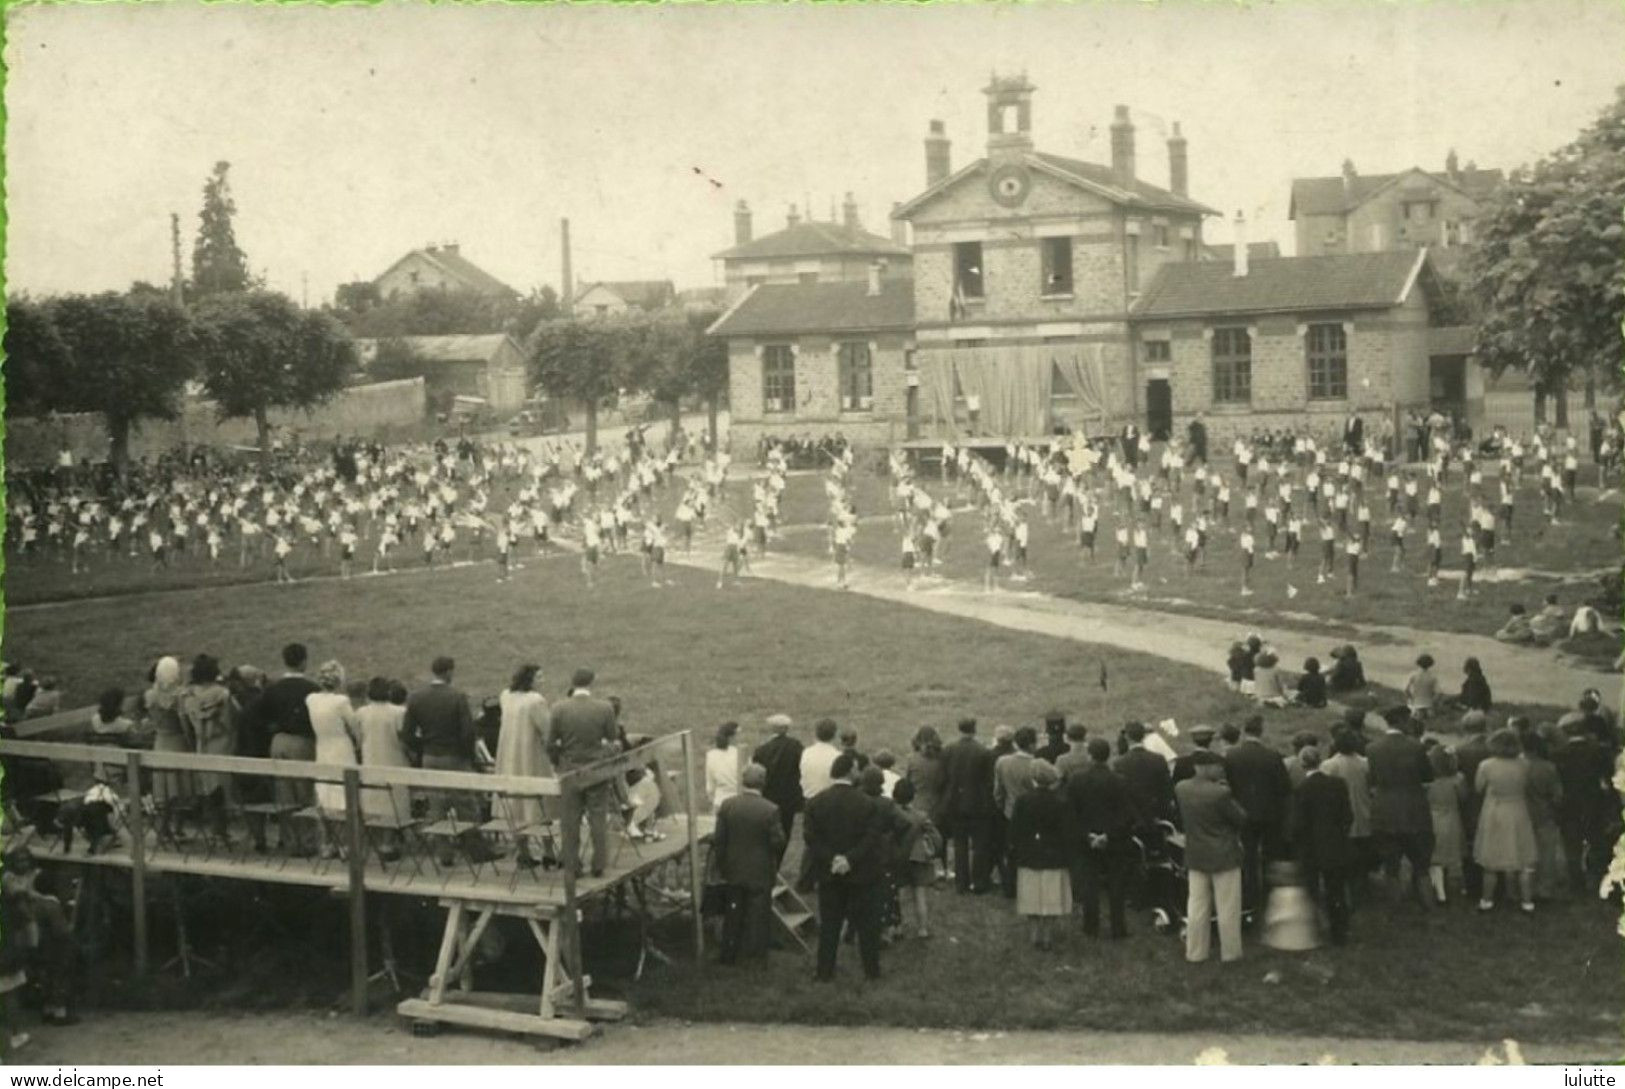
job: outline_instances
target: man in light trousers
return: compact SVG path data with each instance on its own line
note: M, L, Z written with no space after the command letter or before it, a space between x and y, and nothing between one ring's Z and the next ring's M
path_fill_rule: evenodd
M1221 961L1230 962L1242 957L1241 918L1241 869L1244 855L1241 834L1248 817L1222 780L1223 760L1216 754L1203 750L1192 755L1195 777L1176 784L1175 792L1186 835L1186 864L1188 875L1187 934L1186 957L1192 963L1207 961L1211 951L1211 927L1215 912L1219 923Z

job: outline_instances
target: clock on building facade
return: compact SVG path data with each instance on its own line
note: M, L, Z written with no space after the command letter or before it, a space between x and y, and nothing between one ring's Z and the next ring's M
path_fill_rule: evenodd
M1016 164L1006 164L995 169L989 177L989 190L994 200L1002 206L1012 208L1020 206L1026 199L1031 189L1031 173L1023 166Z

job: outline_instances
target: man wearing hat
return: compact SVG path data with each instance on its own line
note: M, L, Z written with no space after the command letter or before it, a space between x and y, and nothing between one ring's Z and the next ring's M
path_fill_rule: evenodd
M1188 886L1186 955L1191 963L1207 961L1211 951L1211 924L1216 914L1219 926L1221 959L1229 963L1242 957L1241 914L1243 849L1240 835L1249 818L1223 781L1223 759L1209 750L1199 750L1190 756L1196 775L1177 784L1175 794L1185 831Z
M1176 786L1181 782L1195 777L1196 767L1193 759L1196 754L1202 752L1210 752L1217 733L1213 726L1199 723L1188 732L1194 747L1193 752L1177 757L1172 766L1171 773L1172 784Z
M721 964L735 964L742 956L751 960L766 954L771 920L771 899L786 841L781 810L761 794L767 779L767 769L753 762L742 770L742 792L725 800L717 811L711 858L727 889L728 904L722 930Z
M573 672L570 696L552 706L547 746L559 772L566 772L587 766L615 755L618 736L614 707L608 702L593 696L590 688L596 676L591 669L581 668ZM595 877L603 876L608 857L607 815L613 784L607 782L591 786L581 794L587 817L592 845L591 874Z
M788 840L796 816L804 804L800 773L803 744L789 733L793 724L790 716L780 713L769 717L765 722L773 736L756 748L751 760L765 770L765 780L760 794L778 807L782 829Z

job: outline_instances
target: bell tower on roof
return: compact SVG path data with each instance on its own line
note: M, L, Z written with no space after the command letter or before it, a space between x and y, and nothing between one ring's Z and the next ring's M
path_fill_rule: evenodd
M1016 157L1030 152L1033 147L1031 131L1031 101L1035 88L1023 72L1021 75L1001 77L994 73L983 93L987 96L988 114L988 154L990 159Z

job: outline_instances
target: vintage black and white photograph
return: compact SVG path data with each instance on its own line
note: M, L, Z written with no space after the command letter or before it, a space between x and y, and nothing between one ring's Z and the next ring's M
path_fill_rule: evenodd
M1622 489L1625 485L1625 8L1600 0L1479 2L205 4L10 3L5 7L3 724L0 728L0 1060L31 1067L560 1065L1199 1066L1460 1066L1612 1064L1622 1056Z

